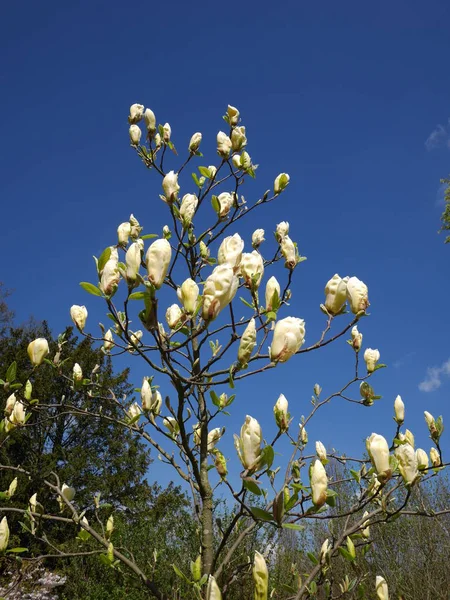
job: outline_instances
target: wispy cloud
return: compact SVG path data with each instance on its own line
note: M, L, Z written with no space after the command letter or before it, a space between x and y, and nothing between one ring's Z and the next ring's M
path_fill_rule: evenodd
M428 151L430 151L439 147L446 146L450 149L450 117L446 125L438 124L434 130L430 134L425 142L425 146Z
M409 362L412 357L417 353L415 352L410 352L403 356L402 356L393 363L393 368L397 369L402 367Z
M419 383L419 389L424 392L430 392L434 391L440 387L442 383L442 379L447 376L450 376L450 358L440 366L428 367L425 379Z

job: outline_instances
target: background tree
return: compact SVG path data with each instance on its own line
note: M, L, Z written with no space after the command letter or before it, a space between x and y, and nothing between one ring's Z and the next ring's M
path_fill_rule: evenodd
M441 219L442 224L441 227L441 231L450 231L450 178L440 180L442 185L447 185L444 192L445 208L442 214ZM446 236L445 243L450 243L450 236Z

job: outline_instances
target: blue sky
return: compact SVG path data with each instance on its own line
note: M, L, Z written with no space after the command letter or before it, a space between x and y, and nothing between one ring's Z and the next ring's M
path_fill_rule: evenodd
M309 260L298 267L290 313L307 319L307 342L318 339L324 319L319 309L325 283L334 273L356 275L369 285L371 318L363 320L364 345L379 349L389 368L379 373L374 382L383 399L371 409L338 403L325 409L322 421L311 428L310 437L347 452L363 452L362 440L374 430L388 436L393 432L392 403L399 392L407 405L407 424L427 450L430 446L422 416L424 408L447 419L450 387L448 298L450 294L450 249L437 234L442 204L439 180L450 172L450 82L448 74L450 5L446 1L394 3L266 2L221 5L210 2L131 4L115 2L13 2L3 9L0 42L5 59L1 75L2 93L0 100L3 140L1 151L2 242L4 259L0 279L15 290L11 303L20 322L30 316L47 319L56 333L69 322L68 311L72 303L88 304L91 325L105 319L99 301L83 293L77 282L94 279L92 256L115 241L115 228L133 212L149 232L159 232L167 220L159 195L161 183L140 164L128 145L128 106L137 101L153 108L160 123L170 122L176 147L184 149L193 131L203 132L206 165L214 161L214 141L228 103L239 107L249 139L249 152L260 167L257 180L247 191L249 199L268 188L277 172L287 171L292 181L283 197L238 230L248 241L256 225L270 233L281 219L290 221L292 236ZM239 389L233 415L226 424L229 431L237 431L247 412L260 419L268 438L274 433L271 409L280 391L287 396L296 419L308 410L312 387L317 380L328 392L337 389L351 371L351 350L344 343L301 359ZM133 372L139 385L142 373L137 365ZM183 192L193 191L186 180Z

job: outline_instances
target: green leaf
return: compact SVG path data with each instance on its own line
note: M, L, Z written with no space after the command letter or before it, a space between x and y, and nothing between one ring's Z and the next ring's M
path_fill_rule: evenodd
M197 187L200 187L200 183L196 174L197 173L192 173L191 175L193 180Z
M346 548L340 547L338 549L341 555L347 560L351 562L355 561L354 560L353 556L351 554Z
M220 403L220 402L219 398L214 390L211 390L210 392L210 396L212 401L215 406L219 407Z
M159 237L158 234L144 234L146 235L142 235L141 238L143 240L151 239Z
M143 300L145 297L145 292L143 291L139 291L131 294L128 297L129 300Z
M293 523L283 523L282 527L286 529L296 530L297 531L301 531L305 529L305 527L301 525Z
M211 176L210 170L206 167L200 166L198 169L202 176L203 176L209 179Z
M264 466L265 465L270 469L273 463L274 458L275 454L272 446L268 445L263 448L263 449L260 456L259 466L260 468Z
M13 361L9 367L6 373L6 380L9 384L15 380L16 376L17 369L17 365L16 361Z
M307 555L308 557L314 565L317 565L319 562L317 558L312 552L308 552Z
M97 296L102 296L102 293L98 287L88 282L80 282L80 286L86 291L91 294Z
M174 564L172 564L174 571L177 575L178 576L183 579L187 582L190 583L190 581L178 567Z
M230 368L229 373L229 384L230 388L234 389L235 387L233 377L233 364Z
M268 522L273 522L274 518L272 514L258 507L251 507L250 509L253 515L256 519Z
M99 258L98 260L97 269L98 267L98 271L100 274L103 270L107 261L108 261L111 255L111 247L107 247L102 253Z
M287 584L282 583L281 586L282 589L287 592L292 594L296 594L298 590L295 588Z
M216 195L212 195L211 200L211 204L215 212L218 214L220 213L220 204L217 196Z
M352 469L351 468L350 472L353 477L357 483L360 483L361 477L360 472Z
M7 553L17 553L15 554L26 552L28 551L28 548L22 547L14 547L16 548L9 549L8 548Z
M240 297L240 300L248 307L252 309L254 309L254 306L245 300L244 298Z
M243 480L243 484L246 489L252 493L259 496L263 494L261 490L257 484L256 480L250 478L246 478Z

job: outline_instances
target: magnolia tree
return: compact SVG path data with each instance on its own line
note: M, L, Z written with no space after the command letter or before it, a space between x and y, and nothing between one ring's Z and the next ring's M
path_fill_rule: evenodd
M270 549L262 547L240 565L232 561L247 538L262 528L291 529L300 537L307 521L332 518L340 483L330 477L330 461L348 462L357 490L340 531L331 528L318 553L310 553L310 572L298 574L295 584L284 586L283 596L298 599L316 596L335 599L358 587L365 573L333 583L333 564L339 555L352 566L371 548L370 526L413 511L406 507L413 489L444 468L439 442L444 424L426 411L425 416L433 446L429 454L414 445L413 433L401 430L406 412L400 396L394 401L395 430L388 440L379 433L367 432L366 446L355 459L328 453L323 442L308 440L306 426L334 397L370 407L378 397L370 382L381 365L379 350L363 347L363 336L357 328L369 305L367 286L357 277L332 276L325 287L324 326L313 345L305 345L305 323L291 304L291 281L302 260L285 220L276 225L274 240L265 242L265 230L256 229L247 245L236 230L240 221L280 196L290 183L288 173L277 175L272 190L265 191L257 201L247 203L239 189L258 169L248 152L246 132L237 109L229 105L224 118L227 132L218 132L215 165L197 166L188 189L181 193L180 173L201 159L202 133L194 133L180 167L167 169L170 150L177 156L168 123L158 126L152 109L134 103L129 115L131 145L146 168L160 178L169 225L162 227L161 235L146 234L135 216L118 226L118 236L96 261L97 284L82 282L83 289L104 302L110 324L95 335L87 332L87 307L74 304L69 312L80 333L97 341L105 353L142 361L147 371L139 389L140 401L108 395L95 408L92 400L100 395L96 372L83 373L83 365L75 364L68 375L64 368L71 360L64 353L64 340L61 336L57 354L51 357L46 339L36 339L29 344L30 374L16 373L16 364L9 366L3 383L5 401L2 437L16 436L39 419L51 418L44 400L33 398L34 371L46 365L87 395L84 408L64 404L64 412L79 416L118 421L108 412L108 406L121 407L120 424L153 446L160 460L179 477L190 491L198 523L199 555L191 557L191 573L174 564L175 572L191 585L191 598L217 600L230 594L240 577L253 574L255 600L282 593L270 587ZM72 528L81 544L88 539L97 544L102 561L113 568L128 567L155 598L172 598L158 588L157 565L138 564L125 548L115 546L113 517L104 522L98 515L102 500L97 495L88 506L78 504L76 490L52 472L43 482L54 493L55 505L43 506L34 493L25 508L10 506L19 476L37 477L19 465L1 465L11 471L11 486L1 496L0 550L7 561L22 550L22 561L28 560L25 548L10 548L8 517L19 512L23 529L49 545L51 555L64 556L64 551L52 545L50 524L55 520ZM260 406L249 404L250 414L234 437L236 455L226 457L223 452L224 423L241 380L283 367L283 362L301 360L302 353L316 351L332 343L349 344L354 361L348 383L326 397L318 384L314 385L310 413L304 417L290 415L286 396L280 395L272 409L278 432L270 442L262 437ZM218 527L214 517L215 498L221 496L235 506L225 527ZM381 576L368 583L372 598L388 599L388 583ZM288 440L291 449L286 460L274 453L281 439ZM140 321L140 330L130 326ZM229 393L218 393L226 385Z

